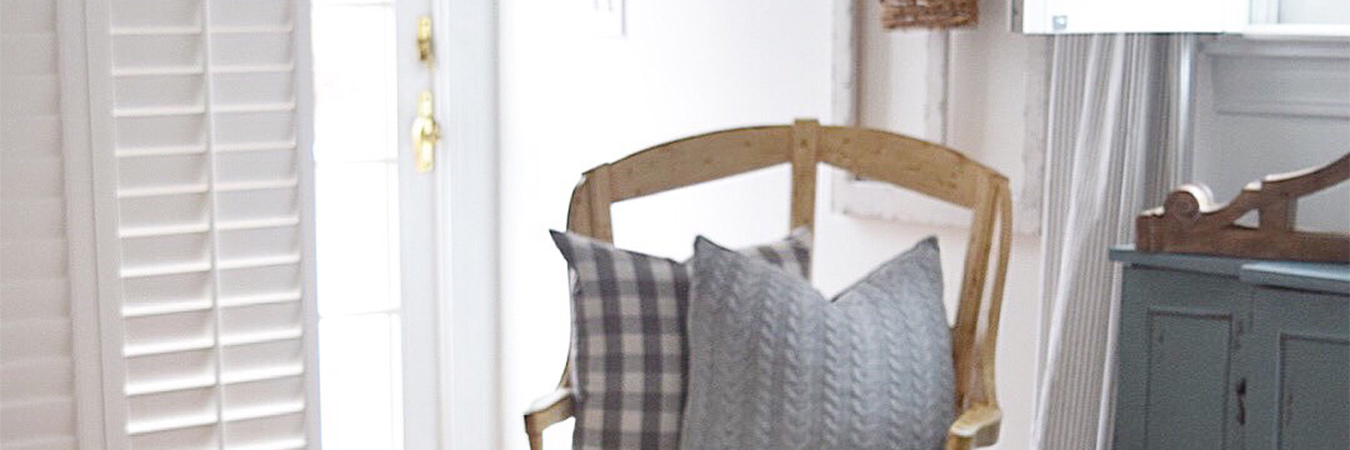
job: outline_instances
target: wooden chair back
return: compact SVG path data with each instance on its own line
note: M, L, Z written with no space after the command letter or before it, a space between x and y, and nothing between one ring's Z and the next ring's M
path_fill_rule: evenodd
M996 341L1011 238L1011 204L1007 178L949 148L897 134L864 128L821 126L814 120L798 120L791 126L752 127L715 132L658 145L588 171L573 191L568 218L568 230L612 243L611 204L785 163L792 164L791 227L814 227L817 163L826 163L869 179L884 181L973 211L956 318L952 328L952 347L957 387L954 402L961 416L949 431L948 449L995 444L1001 417L996 398L994 371ZM565 368L556 393L537 402L524 417L533 450L542 449L542 429L572 415L570 368ZM991 259L998 261L991 273Z

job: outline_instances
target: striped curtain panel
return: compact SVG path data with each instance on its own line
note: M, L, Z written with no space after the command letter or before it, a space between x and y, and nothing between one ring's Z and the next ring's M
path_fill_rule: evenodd
M1041 354L1033 449L1110 449L1111 441L1119 271L1107 258L1109 246L1132 242L1134 216L1147 205L1159 200L1177 176L1157 176L1161 173L1180 174L1178 129L1177 104L1183 104L1174 85L1179 82L1177 51L1190 51L1177 43L1193 42L1194 37L1158 35L1055 36L1052 49L1047 130L1043 279L1044 305L1041 332Z

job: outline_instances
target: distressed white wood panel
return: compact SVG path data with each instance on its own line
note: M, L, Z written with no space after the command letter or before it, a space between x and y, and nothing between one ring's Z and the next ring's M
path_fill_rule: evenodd
M863 126L898 132L954 147L975 160L1010 177L1015 233L1035 236L1040 230L1044 135L1044 108L1048 47L1044 40L1019 36L1008 37L1004 24L992 20L968 30L955 31L945 38L942 34L891 32L864 26L858 45L861 60L859 122ZM864 180L843 171L831 171L831 206L834 211L857 217L935 226L964 228L970 225L970 212L885 183ZM874 2L862 5L863 25L879 21L880 6ZM1003 4L995 3L984 11L989 18L1004 13Z

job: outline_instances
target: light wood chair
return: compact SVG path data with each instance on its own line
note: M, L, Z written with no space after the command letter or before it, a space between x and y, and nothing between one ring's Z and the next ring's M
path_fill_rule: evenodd
M814 220L817 164L823 162L873 180L885 181L973 211L957 313L952 330L952 347L956 379L955 406L960 415L949 428L946 449L955 450L996 444L1002 416L995 396L995 350L1011 235L1011 205L1008 180L1002 174L970 160L953 149L888 132L850 127L823 127L813 120L798 120L794 125L744 128L710 133L655 146L586 172L572 194L568 220L569 231L612 242L610 205L619 202L785 163L792 164L791 227L813 227ZM532 450L543 449L542 434L547 427L573 416L574 403L569 368L565 367L555 392L536 401L523 416ZM997 259L997 266L990 272L990 258Z

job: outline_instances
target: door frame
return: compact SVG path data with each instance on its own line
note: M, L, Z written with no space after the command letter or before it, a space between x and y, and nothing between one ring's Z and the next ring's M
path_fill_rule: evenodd
M497 7L493 0L432 0L438 59L436 82L438 116L442 124L442 136L438 151L437 198L442 199L438 220L438 290L441 294L440 323L441 448L446 450L495 449L502 446L499 310L499 193L497 53Z

